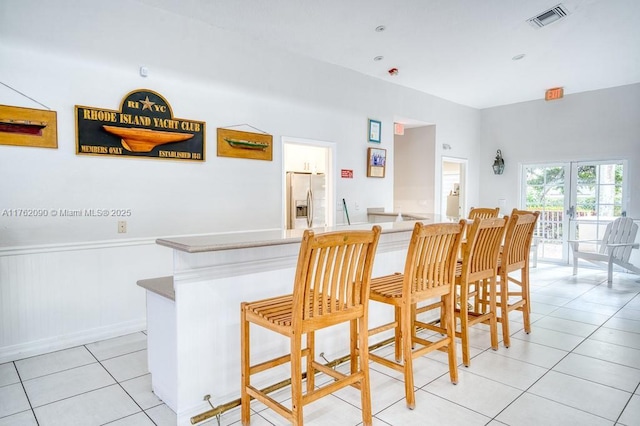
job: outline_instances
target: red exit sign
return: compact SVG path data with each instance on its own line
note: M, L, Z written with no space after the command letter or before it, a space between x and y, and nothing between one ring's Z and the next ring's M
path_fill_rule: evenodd
M557 88L553 88L549 89L545 92L545 99L546 101L555 100L563 98L563 90L562 86Z

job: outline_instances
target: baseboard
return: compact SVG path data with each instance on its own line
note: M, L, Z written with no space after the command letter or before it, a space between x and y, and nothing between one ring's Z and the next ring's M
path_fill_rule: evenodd
M87 344L136 332L142 331L146 329L146 318L134 320L108 326L86 330L68 335L57 336L44 339L0 348L0 364L7 362L14 361L47 353Z

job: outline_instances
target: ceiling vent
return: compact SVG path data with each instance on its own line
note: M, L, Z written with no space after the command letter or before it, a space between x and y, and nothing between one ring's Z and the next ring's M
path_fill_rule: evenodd
M543 12L536 16L527 20L533 27L537 28L541 28L559 20L567 16L569 13L566 7L561 4L559 4L554 7L548 10Z

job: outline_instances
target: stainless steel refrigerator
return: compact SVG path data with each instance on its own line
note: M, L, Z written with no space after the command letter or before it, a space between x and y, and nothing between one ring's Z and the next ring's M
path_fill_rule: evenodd
M325 188L325 174L320 174L288 172L286 176L286 185L287 189L286 200L287 200L286 217L287 229L301 229L325 226L326 193Z

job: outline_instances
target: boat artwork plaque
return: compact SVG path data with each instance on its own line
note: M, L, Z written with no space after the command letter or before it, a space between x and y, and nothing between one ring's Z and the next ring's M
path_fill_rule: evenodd
M57 113L54 111L25 108L12 106L0 105L0 144L7 145L25 146L49 148L57 148Z
M175 160L205 161L205 122L175 118L170 105L162 95L147 89L140 89L129 93L123 99L119 111L75 105L76 123L76 154L137 157L146 157Z
M221 128L217 128L217 155L219 156L252 159L272 161L273 145L273 136L265 133L257 133L227 129Z

